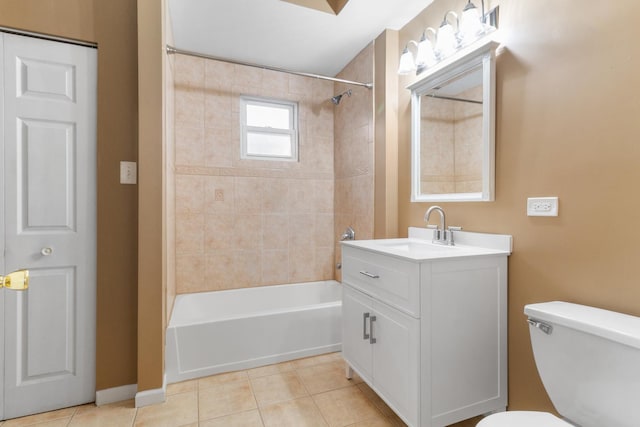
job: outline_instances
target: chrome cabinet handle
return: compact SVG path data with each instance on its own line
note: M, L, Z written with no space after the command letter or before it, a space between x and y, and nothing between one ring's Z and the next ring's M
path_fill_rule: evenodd
M373 322L377 321L376 320L376 316L370 316L370 338L369 340L370 344L375 344L377 340L374 338L373 329Z
M371 339L369 334L367 334L367 320L370 316L370 313L366 312L368 313L363 313L363 340Z
M359 273L366 276L370 278L377 279L380 277L379 275L370 273L366 271L360 271Z
M41 249L41 254L44 256L48 256L52 254L53 253L53 249L50 247L45 247Z

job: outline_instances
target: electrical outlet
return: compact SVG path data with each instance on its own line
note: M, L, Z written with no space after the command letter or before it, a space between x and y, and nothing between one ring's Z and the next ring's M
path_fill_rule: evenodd
M558 197L541 197L537 198L527 198L527 216L558 216Z
M215 201L224 201L224 190L222 189L215 189L214 198Z
M136 162L122 161L120 163L120 184L137 184L137 166Z

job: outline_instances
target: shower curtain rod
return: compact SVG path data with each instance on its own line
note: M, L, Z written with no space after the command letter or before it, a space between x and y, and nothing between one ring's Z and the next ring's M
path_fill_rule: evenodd
M484 102L475 100L460 98L458 98L446 96L434 94L428 94L424 96L440 99L454 101L471 103L480 104L484 104L482 103Z
M169 45L166 45L166 52L169 54L179 54L209 59L240 65L263 69L280 72L301 76L336 82L351 85L361 86L370 89L374 88L372 83L364 83L331 77L308 73L294 71L273 67L260 65L239 61L227 59L201 53L179 49Z

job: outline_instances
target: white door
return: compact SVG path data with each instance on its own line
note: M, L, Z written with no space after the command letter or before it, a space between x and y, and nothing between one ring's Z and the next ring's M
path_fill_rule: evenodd
M0 353L0 379L4 389L0 394L0 420L94 401L95 394L96 198L96 50L91 48L21 36L5 34L0 36L3 45L2 66L3 104L2 124L3 168L0 178L3 182L4 259L2 265L4 272L27 267L30 271L30 288L24 292L2 290L0 313L2 321L0 346L4 345L4 354Z

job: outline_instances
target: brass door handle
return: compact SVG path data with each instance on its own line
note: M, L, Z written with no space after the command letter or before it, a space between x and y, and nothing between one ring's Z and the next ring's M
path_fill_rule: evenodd
M17 290L24 290L28 289L29 281L29 271L24 269L22 270L15 271L4 276L0 276L0 288L4 287L8 289Z

